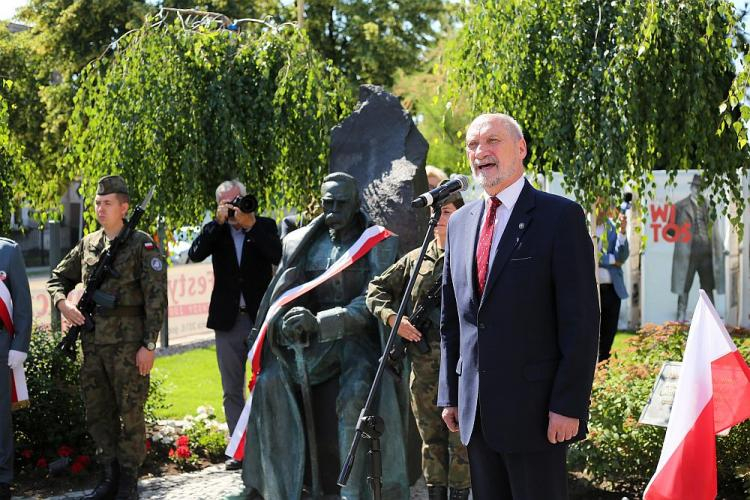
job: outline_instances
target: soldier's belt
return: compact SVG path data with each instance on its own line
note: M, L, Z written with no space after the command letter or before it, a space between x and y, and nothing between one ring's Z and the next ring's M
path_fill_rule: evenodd
M145 316L145 311L143 306L118 306L111 309L99 307L96 308L96 315L102 317L141 317Z

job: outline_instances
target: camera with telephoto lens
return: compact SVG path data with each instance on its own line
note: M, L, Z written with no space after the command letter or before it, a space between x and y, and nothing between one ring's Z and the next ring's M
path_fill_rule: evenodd
M246 213L251 213L256 211L258 207L258 202L255 196L248 194L244 196L238 196L229 202L232 206L237 207L241 212ZM234 217L235 213L235 209L228 209L228 217Z

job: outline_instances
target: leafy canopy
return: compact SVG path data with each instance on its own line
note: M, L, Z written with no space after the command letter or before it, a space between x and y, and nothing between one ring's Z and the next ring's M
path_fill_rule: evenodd
M639 196L656 188L651 173L655 168L669 171L672 181L678 169L701 168L710 187L707 192L712 204L732 201L743 207L740 170L750 166L744 126L739 114L750 116L750 109L743 106L740 112L737 98L725 105L735 76L736 16L730 1L670 2L651 0L634 0L626 2L601 2L593 0L481 0L466 9L462 18L463 27L446 55L447 82L444 91L449 102L465 98L473 114L499 110L515 117L524 128L529 140L528 169L534 172L562 171L566 185L584 204L592 204L598 194L617 200L627 184ZM734 132L721 133L728 123Z
M311 41L324 57L331 59L336 67L341 69L353 83L373 83L389 87L393 84L395 71L400 68L408 71L416 67L422 59L425 49L433 45L444 27L448 24L448 14L444 0L306 0L305 5L305 26Z
M140 200L152 185L157 191L148 212L164 217L168 228L200 222L206 209L215 205L214 189L224 179L240 178L259 199L261 213L285 207L302 208L317 189L327 169L329 130L351 110L349 87L338 71L315 53L304 33L291 26L243 24L241 33L215 28L209 23L199 23L195 29L181 17L172 21L162 16L122 39L113 53L85 68L69 125L69 151L64 160L69 178L81 177L84 198L93 199L97 178L110 173L121 173L128 181L135 200ZM85 214L90 225L94 223L93 211Z

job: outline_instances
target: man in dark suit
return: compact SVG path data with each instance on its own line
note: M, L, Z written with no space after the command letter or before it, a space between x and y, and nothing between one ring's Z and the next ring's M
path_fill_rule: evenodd
M509 115L494 114L478 116L467 129L467 154L475 180L483 187L486 196L459 209L450 219L445 257L441 327L441 361L438 403L443 409L443 418L451 431L459 431L468 451L474 499L554 499L567 498L566 450L569 442L585 438L590 394L597 355L599 316L593 245L587 232L584 212L576 202L535 190L524 178L523 162L527 149L520 127Z
M215 330L217 359L222 380L224 409L231 436L244 404L245 367L248 349L247 338L254 323L259 304L272 277L272 266L279 263L281 256L281 245L275 222L269 218L257 216L254 211L247 213L230 203L237 197L247 196L245 186L237 180L223 182L216 190L217 208L215 219L204 226L189 250L189 259L199 263L211 254L214 274L214 284L209 309L207 327ZM234 470L241 468L241 462L230 459L226 463L227 469Z

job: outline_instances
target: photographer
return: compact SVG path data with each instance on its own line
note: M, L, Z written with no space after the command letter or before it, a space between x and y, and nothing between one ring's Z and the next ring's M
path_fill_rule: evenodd
M217 209L215 219L204 226L189 250L189 259L197 263L211 255L214 274L214 284L208 314L207 327L215 330L217 359L222 381L224 410L231 435L244 405L245 366L248 349L247 338L254 323L259 304L272 277L272 266L279 263L281 256L281 243L278 236L276 223L272 219L256 215L257 201L254 196L248 195L244 185L236 180L222 182L216 189ZM232 470L241 468L241 463L231 459L226 462L227 469Z

